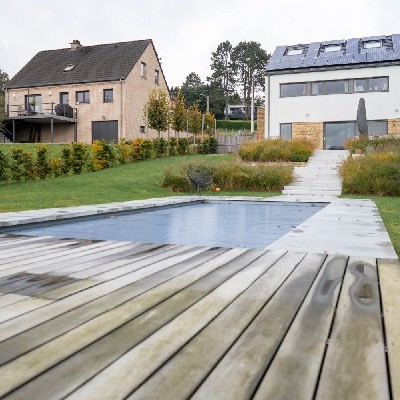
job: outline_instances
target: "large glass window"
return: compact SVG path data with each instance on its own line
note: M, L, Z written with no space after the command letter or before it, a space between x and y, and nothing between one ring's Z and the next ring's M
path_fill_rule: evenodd
M28 96L26 94L25 99L25 109L30 113L41 113L42 111L42 96L37 94L33 94Z
M146 76L146 63L142 62L141 63L141 67L140 71L141 77L145 78Z
M301 55L303 53L303 49L289 49L287 52L288 57L289 56L294 55Z
M333 52L340 51L341 49L341 45L338 45L334 44L336 45L326 45L325 48L325 52Z
M368 49L373 48L377 48L381 47L382 43L379 39L378 41L370 41L364 42L364 48Z
M311 94L314 95L322 95L324 93L323 90L323 86L324 88L323 82L312 82L311 87Z
M324 128L324 148L329 150L330 149L339 149L344 148L344 143L346 139L351 138L355 136L356 122L335 122L333 123L325 123Z
M79 104L86 103L90 103L90 95L89 91L77 91L76 94L76 103Z
M326 81L325 84L325 94L337 94L348 93L348 80L339 80L337 81Z
M280 93L281 97L282 97L302 96L306 95L306 83L290 83L286 84L281 84L280 87Z
M280 138L282 139L291 140L292 138L292 124L290 123L284 123L280 124Z
M369 78L369 91L387 91L388 89L388 77L379 77L375 78Z
M367 121L368 127L368 135L371 136L376 136L387 135L388 131L388 124L387 120L378 120L374 121Z

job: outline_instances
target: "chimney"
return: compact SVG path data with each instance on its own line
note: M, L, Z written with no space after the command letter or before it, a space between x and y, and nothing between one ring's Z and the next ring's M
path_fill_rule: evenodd
M79 40L74 39L70 44L71 46L71 50L75 50L82 47L82 46Z

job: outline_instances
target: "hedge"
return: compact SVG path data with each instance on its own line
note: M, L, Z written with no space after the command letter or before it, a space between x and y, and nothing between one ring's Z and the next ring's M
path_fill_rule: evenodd
M217 120L217 129L232 131L245 130L250 131L251 127L251 121L247 120ZM257 124L258 123L254 122L254 129L257 130Z

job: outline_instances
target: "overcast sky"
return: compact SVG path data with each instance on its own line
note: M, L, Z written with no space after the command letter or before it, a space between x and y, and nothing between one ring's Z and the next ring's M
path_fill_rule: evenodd
M276 46L355 37L400 33L399 17L400 13L400 0L281 0L277 1L259 0L203 0L199 1L181 0L106 0L71 0L65 1L43 0L1 0L0 68L13 77L38 51L51 49L66 48L73 39L78 39L84 45L89 45L152 38L161 61L169 86L179 86L190 72L197 72L204 81L210 73L210 55L222 41L228 40L234 45L241 41L258 41L267 52L273 52Z

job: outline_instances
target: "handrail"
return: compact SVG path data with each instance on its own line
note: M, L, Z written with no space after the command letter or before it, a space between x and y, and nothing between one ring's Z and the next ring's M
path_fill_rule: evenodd
M55 107L60 103L50 102L42 102L38 105L40 105L40 111L36 111L36 104L32 105L31 103L17 104L7 104L7 108L6 113L7 117L18 116L29 116L41 114L57 115L55 111ZM73 111L73 118L77 119L77 108L71 107ZM64 115L60 115L66 117L67 117L66 113L67 111L65 106L63 109ZM50 105L50 107L42 107L45 105Z

